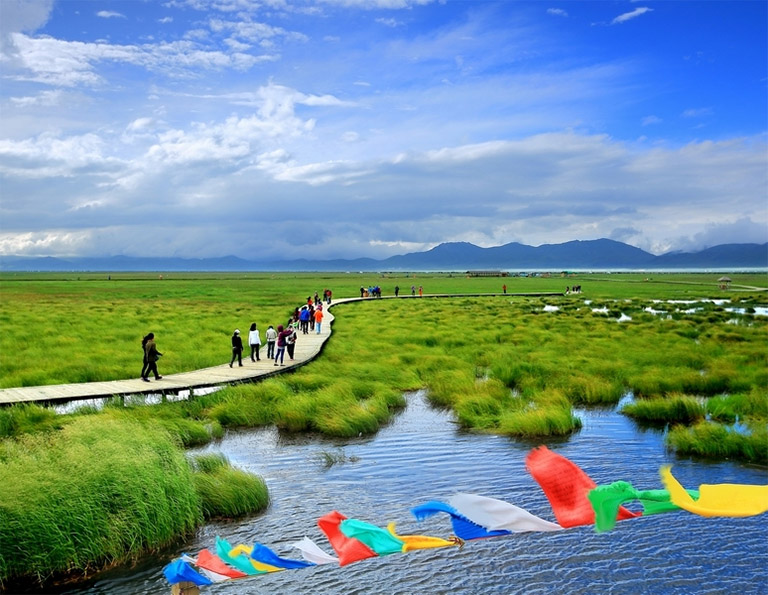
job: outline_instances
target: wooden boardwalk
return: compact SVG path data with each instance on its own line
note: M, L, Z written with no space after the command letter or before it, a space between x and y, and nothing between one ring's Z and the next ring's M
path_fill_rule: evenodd
M380 298L353 298L334 299L330 307L324 305L324 315L321 334L311 331L306 335L299 332L293 361L286 354L284 366L275 366L273 361L266 358L266 343L262 344L261 361L251 362L247 345L244 350L242 368L235 364L231 369L228 362L213 367L163 376L160 380L151 379L149 384L138 378L109 381L9 388L0 389L0 406L26 402L55 402L136 394L164 394L215 386L228 385L251 381L298 368L313 360L321 351L332 332L333 315L330 310L337 304L354 301L368 301ZM510 297L563 296L559 293L513 294L425 294L422 298L488 297L493 296ZM417 296L404 295L397 299L422 299ZM379 299L395 299L393 295ZM247 341L247 330L243 336ZM160 366L162 374L162 360Z

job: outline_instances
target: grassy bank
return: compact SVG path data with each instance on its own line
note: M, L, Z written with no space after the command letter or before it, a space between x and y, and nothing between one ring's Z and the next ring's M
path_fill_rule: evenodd
M218 516L236 516L263 509L269 500L263 480L232 468L224 461L189 461L173 436L155 424L139 422L123 414L106 414L80 415L65 421L57 431L28 434L0 443L0 483L3 487L0 502L0 585L32 580L42 584L54 577L87 575L102 568L130 561L180 539L194 531L207 518Z

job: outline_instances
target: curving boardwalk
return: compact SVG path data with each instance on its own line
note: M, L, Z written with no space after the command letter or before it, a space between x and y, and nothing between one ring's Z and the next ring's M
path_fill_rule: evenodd
M340 303L377 299L353 297L337 299L329 306L325 306L321 334L312 331L306 335L299 333L296 344L294 361L289 360L286 353L285 365L276 367L272 361L262 357L260 362L253 363L245 354L249 348L244 349L243 365L230 368L228 362L213 367L163 376L160 380L151 379L149 384L138 378L110 381L8 388L0 389L0 405L28 402L51 402L139 394L176 393L185 390L245 382L267 377L300 367L313 360L321 351L324 344L331 335L334 316L329 310ZM504 297L563 296L559 293L503 294L425 294L423 298L464 297L482 297L499 296ZM407 295L397 299L423 299ZM396 299L391 295L380 299ZM262 353L266 353L267 346L263 345Z

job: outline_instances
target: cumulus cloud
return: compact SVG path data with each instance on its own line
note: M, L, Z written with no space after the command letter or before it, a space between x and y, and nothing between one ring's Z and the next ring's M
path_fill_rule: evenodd
M706 223L703 230L688 237L671 240L676 249L686 251L697 251L721 244L762 243L768 242L768 230L765 223L753 221L751 217L738 217L726 215L724 221L714 221Z
M1 99L8 123L0 140L0 182L3 188L0 254L104 254L214 256L233 254L264 258L384 256L429 248L442 241L467 241L486 246L518 241L534 245L608 236L656 252L702 246L716 238L766 242L766 135L733 137L725 131L711 140L668 139L672 124L652 114L677 114L692 120L715 112L662 106L644 98L638 82L648 80L643 63L623 56L562 61L562 48L535 27L498 18L514 3L485 3L470 12L460 3L448 3L462 17L412 35L404 26L395 33L374 20L398 15L366 12L357 23L368 29L340 31L329 18L337 10L413 9L416 3L399 0L313 3L171 0L162 6L174 15L174 27L154 26L158 37L121 35L122 44L59 39L35 33L47 14L12 32L15 63L3 62L5 81L13 87ZM628 115L622 108L639 98L647 102ZM550 27L559 25L541 11L532 11ZM293 21L287 16L302 8L314 10ZM425 9L406 12L410 23ZM560 9L549 9L551 16L566 17ZM633 142L642 133L651 138Z

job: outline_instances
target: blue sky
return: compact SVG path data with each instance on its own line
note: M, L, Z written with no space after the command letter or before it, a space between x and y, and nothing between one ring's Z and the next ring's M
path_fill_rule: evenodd
M213 257L234 254L248 259L388 257L458 240L489 247L514 242L537 245L607 237L656 253L697 250L720 243L768 242L768 3L761 1L626 1L238 0L101 1L0 0L0 255Z

